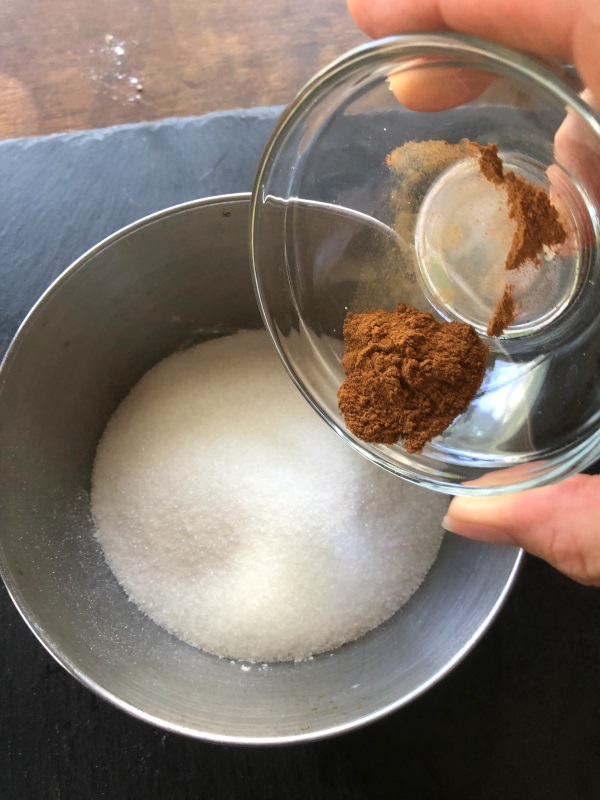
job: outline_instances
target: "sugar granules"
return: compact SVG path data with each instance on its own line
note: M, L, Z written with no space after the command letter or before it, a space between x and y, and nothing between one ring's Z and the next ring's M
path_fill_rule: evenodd
M220 656L251 662L299 660L337 647L375 628L399 609L419 587L435 558L441 541L440 521L448 501L390 475L352 451L311 409L285 374L265 331L247 331L205 343L163 360L140 380L112 417L99 444L92 480L92 509L97 535L108 563L132 601L160 625L192 645Z

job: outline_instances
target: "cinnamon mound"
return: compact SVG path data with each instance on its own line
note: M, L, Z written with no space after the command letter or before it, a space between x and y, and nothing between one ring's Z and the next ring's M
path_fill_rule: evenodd
M482 383L488 358L488 348L481 340L472 326L461 323L439 323L429 314L399 303L393 312L378 310L356 314L351 312L346 316L343 331L347 348L342 363L347 377L338 392L338 403L348 429L361 440L374 443L393 444L401 439L407 452L417 453L432 439L443 432L453 420L467 408Z

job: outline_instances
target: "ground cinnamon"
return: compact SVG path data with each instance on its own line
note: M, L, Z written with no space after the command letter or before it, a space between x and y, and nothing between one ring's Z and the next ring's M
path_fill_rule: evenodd
M505 172L503 163L498 153L498 147L494 144L489 144L485 147L477 145L479 152L479 167L481 172L490 182L506 190L509 217L515 221L516 227L505 263L505 269L509 271L518 269L527 261L539 266L541 253L545 246L550 247L558 246L566 242L567 234L556 209L544 189L533 185L511 171ZM512 284L506 283L503 293L495 308L487 328L487 335L498 337L515 321L516 309Z
M471 325L460 323L439 323L430 315L400 302L394 312L379 310L347 314L343 329L346 346L343 362L346 378L338 393L338 403L348 428L354 435L368 442L390 444L402 441L408 452L417 453L465 410L481 386L490 352ZM566 232L558 213L544 189L534 186L513 172L505 170L496 145L482 146L464 139L456 145L443 141L408 142L388 155L387 163L397 182L389 200L395 211L394 227L401 241L402 269L398 266L394 250L395 271L388 276L377 271L376 297L389 295L387 289L400 283L404 294L414 286L410 279L416 271L414 252L409 245L413 238L417 214L424 196L437 175L461 158L478 156L480 172L492 183L506 192L508 212L517 225L504 266L509 272L518 269L527 261L539 266L543 248L559 246L566 240ZM516 311L513 284L506 282L487 329L488 336L499 337L514 322ZM380 302L367 294L360 295L357 305L364 307Z
M439 323L429 314L399 303L394 311L375 310L357 314L349 312L342 328L347 348L342 362L347 377L338 392L338 403L348 428L355 435L367 442L391 444L401 440L408 452L417 453L432 439L443 432L454 419L465 410L474 397L482 382L488 358L488 348L481 340L472 326L461 323Z
M505 265L506 270L516 270L527 261L539 266L543 246L553 247L564 243L567 235L558 213L544 189L533 185L511 171L505 172L502 160L498 154L498 147L493 143L484 147L480 146L479 166L481 172L490 182L506 190L509 217L517 223Z
M486 332L488 336L497 337L501 336L504 331L508 327L514 322L516 314L515 309L515 303L512 285L507 283L504 288L503 293L495 308L491 319L488 325Z

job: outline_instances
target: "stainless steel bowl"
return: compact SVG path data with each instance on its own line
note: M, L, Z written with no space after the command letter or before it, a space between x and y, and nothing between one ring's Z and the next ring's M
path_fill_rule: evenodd
M305 662L241 668L240 664L217 658L190 647L160 628L130 603L104 561L92 531L89 507L90 474L98 439L116 406L142 374L159 360L180 347L216 333L261 324L251 284L247 242L249 196L236 195L188 203L148 217L107 238L68 268L40 299L23 324L9 350L0 372L0 567L9 592L28 625L56 660L82 683L123 710L166 729L209 740L234 743L280 743L313 739L346 731L400 708L442 678L474 645L492 621L515 578L521 557L519 550L496 548L447 536L427 580L404 609L377 630L336 651ZM308 227L315 212L322 223L323 209L306 210Z

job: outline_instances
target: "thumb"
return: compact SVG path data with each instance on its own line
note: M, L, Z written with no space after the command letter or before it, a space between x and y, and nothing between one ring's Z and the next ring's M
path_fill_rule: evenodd
M510 495L487 497L454 497L442 524L448 531L473 539L495 543L516 545L545 560L565 574L584 584L600 586L600 476L577 475L557 484Z

